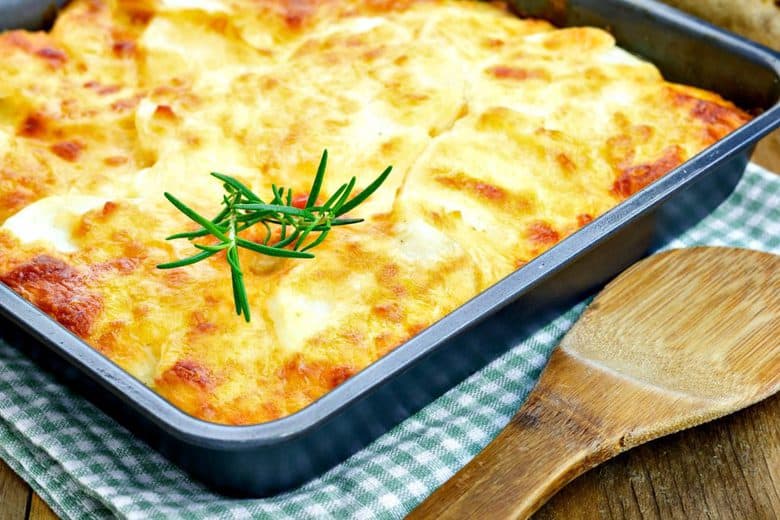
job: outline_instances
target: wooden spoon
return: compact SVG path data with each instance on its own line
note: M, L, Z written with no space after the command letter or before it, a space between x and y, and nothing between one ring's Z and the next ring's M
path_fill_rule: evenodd
M648 441L729 414L760 401L780 390L780 256L743 249L704 247L664 252L639 262L614 280L600 293L556 349L533 392L500 435L473 460L410 514L409 518L527 518L564 485L587 470L624 451Z

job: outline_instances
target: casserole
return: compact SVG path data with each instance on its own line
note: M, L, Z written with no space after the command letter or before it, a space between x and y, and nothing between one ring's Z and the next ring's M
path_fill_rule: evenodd
M155 4L72 2L48 35L13 31L0 36L0 69L6 77L1 103L16 110L0 115L0 130L6 134L0 166L0 280L185 412L208 421L236 425L266 422L298 411L471 298L718 139L750 120L750 116L713 93L665 82L655 67L619 49L608 32L586 27L556 29L545 21L519 18L492 4L444 0L381 5L361 1L316 4L301 13L284 2L270 2L271 12L254 4L164 2ZM225 256L217 254L169 272L156 266L198 253L200 241L164 242L164 237L195 229L162 194L168 191L202 214L219 214L221 202L210 170L228 174L261 195L274 185L292 188L292 199L306 193L322 149L328 147L330 156L316 199L328 200L352 177L359 191L388 163L393 165L380 190L344 216L365 218L362 224L334 229L316 249L314 261L236 252L247 303L239 308L247 323L235 319ZM258 225L235 233L249 245L263 245L272 233Z
M640 255L650 234L649 221L636 218L655 206L675 189L685 186L702 174L703 157L713 160L706 152L622 205L482 294L448 317L423 332L310 407L291 417L262 426L232 429L194 422L182 414L159 414L168 405L132 388L136 382L115 373L107 383L120 385L123 392L132 391L134 406L162 407L146 418L166 425L169 433L180 441L179 446L163 440L172 454L197 460L190 469L202 474L214 473L214 463L232 469L232 475L221 475L218 479L226 489L261 494L300 481L306 472L320 468L357 446L440 391L453 381L483 363L491 355L486 349L476 353L469 347L467 335L460 335L457 341L444 342L520 295L524 295L523 308L579 294ZM733 158L748 143L741 139L736 147L733 140L747 131L743 128L720 143L720 153L711 165L722 166L725 189L713 195L714 200L724 195L736 180L746 157ZM776 83L741 89L744 94L769 103L776 94ZM762 50L745 51L752 58L756 70L770 71L764 77L772 77L773 58ZM40 315L9 295L3 302L7 311L18 320L24 312ZM589 266L580 254L607 241L622 246L602 256L591 255ZM776 118L761 116L744 128L753 129L753 138L777 124ZM539 286L566 263L571 263L570 279L559 278L557 284L542 291ZM52 338L69 338L46 320L37 323L37 334ZM92 364L110 372L117 368L79 350L78 364ZM202 457L186 457L181 440L200 446ZM373 406L385 399L393 406L381 406L381 413L365 407L371 398ZM354 433L345 418L357 419L366 414ZM617 235L629 216L636 227ZM422 363L413 370L411 360L422 361L428 353L428 369ZM405 377L388 378L407 368ZM405 389L405 396L393 395L393 390ZM262 465L251 465L250 459L265 461ZM310 435L320 434L319 442L313 442ZM746 59L742 66L749 69L751 60ZM70 337L68 348L78 343ZM495 337L495 348L503 343ZM349 435L332 435L340 430ZM436 367L447 367L446 374ZM552 16L567 14L553 11ZM722 145L733 142L731 149Z

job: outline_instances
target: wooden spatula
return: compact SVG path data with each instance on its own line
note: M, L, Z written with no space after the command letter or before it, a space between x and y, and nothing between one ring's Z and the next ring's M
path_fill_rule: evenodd
M488 447L415 510L408 518L527 518L564 485L583 472L620 453L652 439L720 417L760 401L780 390L780 256L748 250L725 248L694 248L661 253L640 262L615 279L600 293L555 350L539 382L507 427Z

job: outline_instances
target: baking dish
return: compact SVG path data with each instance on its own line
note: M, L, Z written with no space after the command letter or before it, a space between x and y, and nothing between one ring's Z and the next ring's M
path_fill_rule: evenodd
M777 125L779 106L772 107L780 95L778 57L770 52L652 2L614 0L606 2L571 2L562 8L560 2L518 1L515 7L524 14L545 17L560 25L594 25L610 29L622 46L658 64L667 78L714 90L744 107L764 110L760 116L475 298L302 411L279 420L255 426L231 427L202 422L181 412L6 288L0 286L0 309L14 323L41 343L23 342L45 364L84 387L89 380L110 392L90 390L92 397L122 423L207 484L228 493L260 496L295 486L348 456L515 343L517 332L511 325L521 316L545 311L584 295L638 259L648 247L653 234L653 213L660 205L685 193L708 201L711 208L728 195L740 177L754 142Z

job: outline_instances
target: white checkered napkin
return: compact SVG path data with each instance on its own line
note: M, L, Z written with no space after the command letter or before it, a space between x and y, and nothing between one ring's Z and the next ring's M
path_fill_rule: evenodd
M535 324L528 324L529 337L517 346L339 466L297 490L267 499L233 500L208 492L79 396L60 386L12 347L0 340L0 456L18 473L63 517L76 519L118 516L130 518L319 518L324 517L401 518L484 447L507 422L535 382L551 350L584 308L584 302L532 334ZM751 164L734 194L701 223L681 233L686 216L697 212L695 200L667 209L661 218L658 249L702 244L740 246L780 253L780 178Z

